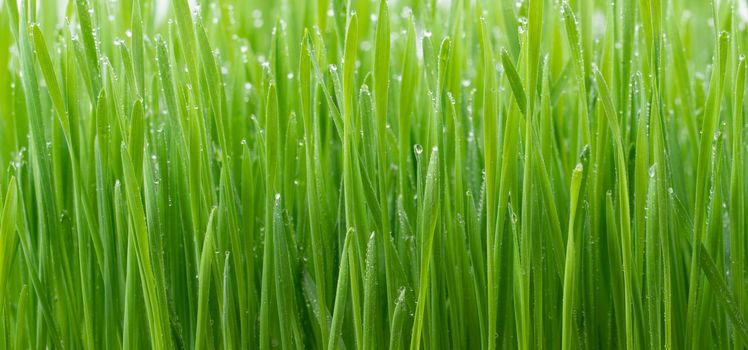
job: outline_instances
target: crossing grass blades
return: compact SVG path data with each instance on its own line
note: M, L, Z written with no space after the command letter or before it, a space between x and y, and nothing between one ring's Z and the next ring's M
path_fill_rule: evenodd
M748 38L743 0L519 0L315 0L248 1L232 0L70 0L3 0L0 21L0 348L7 349L601 349L744 349L748 346L747 177L744 100Z

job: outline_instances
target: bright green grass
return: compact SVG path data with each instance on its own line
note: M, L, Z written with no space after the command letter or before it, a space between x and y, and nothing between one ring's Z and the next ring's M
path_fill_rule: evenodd
M748 184L744 108L748 35L743 0L451 0L198 0L199 10L184 0L161 4L156 0L0 0L0 329L0 349L216 349L496 349L745 349L748 345L747 207Z

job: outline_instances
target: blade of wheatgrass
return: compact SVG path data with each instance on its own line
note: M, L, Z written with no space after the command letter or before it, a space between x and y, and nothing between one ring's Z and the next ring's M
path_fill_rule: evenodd
M314 163L314 151L316 144L314 120L312 101L313 85L311 79L311 60L310 53L307 47L310 43L309 35L306 31L301 45L300 70L299 77L300 93L299 97L302 105L302 114L305 138L305 159L307 202L309 212L310 232L316 290L318 303L318 310L320 317L320 329L323 347L327 345L328 336L328 319L326 289L326 280L324 268L324 261L325 257L323 253L321 233L317 218L321 215L318 203L317 187L314 179L321 174L316 174L316 169Z
M72 145L72 139L70 133L70 126L62 94L49 52L47 48L46 42L38 25L31 25L31 39L33 42L35 52L48 90L54 107L65 135L66 141L69 145Z
M132 60L132 55L126 43L120 39L115 39L115 45L119 48L122 65L124 72L122 72L124 84L122 101L123 101L124 112L121 116L126 116L131 113L131 107L128 103L141 96L132 91L136 89L135 75L133 71L134 68ZM109 82L110 90L114 90L112 86L116 85L111 81L115 79L110 79ZM109 72L113 76L113 74L117 69L111 66ZM126 128L120 119L123 129L123 133L126 133Z
M11 267L17 250L16 220L18 208L18 195L15 177L11 177L8 183L8 189L2 207L2 214L0 218L0 280L5 281L10 280ZM0 302L4 303L0 306L0 310L6 307L4 302L6 296L7 288L0 288Z
M563 280L562 317L562 349L571 349L574 343L572 334L573 323L573 311L575 307L577 296L578 265L577 256L580 252L576 239L579 224L578 217L581 213L578 206L584 173L584 167L582 163L578 163L572 174L571 183L570 215L568 233L567 237L565 269Z
M474 288L477 283L476 279L479 275L472 273L465 229L465 219L463 159L465 155L465 134L461 127L462 121L457 116L455 97L451 92L447 92L446 117L446 129L451 131L443 136L441 146L448 153L441 169L443 178L449 178L453 175L454 182L448 185L443 192L446 203L454 203L454 207L447 206L443 209L449 213L444 217L450 222L445 225L445 232L455 232L455 235L443 235L443 244L445 248L446 258L442 267L446 271L450 270L445 266L455 266L449 273L449 277L446 281L448 295L453 295L456 300L455 307L449 310L450 327L456 330L456 334L452 341L452 347L468 347L473 346L468 339L479 342L481 338L479 331L481 327L469 328L465 327L465 323L473 321L473 317L478 316L473 311L477 307L475 298L476 294ZM448 147L447 144L454 144L454 147Z
M220 177L220 186L221 203L226 207L224 208L226 222L222 229L224 232L228 231L228 242L230 249L226 252L234 252L239 258L244 250L243 236L240 233L240 226L238 216L237 201L235 190L231 180L228 167L223 166ZM248 290L247 286L245 265L241 263L239 259L234 259L233 262L236 277L235 282L239 290ZM238 306L239 310L247 310L246 293L239 293L238 298ZM239 316L238 324L241 329L246 329L246 324L250 322L246 317L246 313L240 311ZM226 161L229 161L227 157Z
M391 224L389 214L389 186L388 182L390 171L390 163L388 159L387 138L388 131L387 126L389 86L390 50L390 34L389 11L386 0L380 0L375 37L375 49L373 83L375 104L378 165L378 173L379 200L384 253L384 260L387 295L386 302L389 318L393 318L394 308L394 301L399 283L396 278L394 270L396 252L392 246L391 235Z
M225 253L222 287L223 291L222 300L223 304L221 312L222 312L222 337L225 349L230 349L235 348L236 341L234 339L234 335L232 331L231 322L232 309L231 296L232 289L230 283L231 278L230 267L230 252Z
M420 262L420 280L418 286L418 294L416 312L414 316L414 321L410 349L415 350L420 349L421 339L421 335L424 319L424 314L427 301L427 293L429 282L429 271L432 255L432 249L434 237L434 232L437 226L439 207L440 206L438 188L439 182L437 170L439 161L438 158L438 151L436 148L432 150L428 168L426 175L426 182L424 190L423 215L419 229L423 244Z
M32 345L28 343L25 345L22 344L23 341L30 338L29 331L26 325L26 321L28 305L29 294L27 286L25 283L22 287L17 305L16 331L15 334L16 340L14 344L16 349L26 348Z
M85 54L86 62L84 66L88 72L89 76L91 92L95 94L99 92L102 84L101 81L99 61L99 57L93 30L93 8L88 0L76 0L75 2L79 22L81 30L81 37ZM91 95L92 102L96 97L96 95Z
M577 140L576 147L580 148L584 145L589 144L591 138L588 117L589 113L588 111L586 74L585 69L586 65L585 58L582 47L582 41L579 31L579 23L572 9L567 1L563 1L561 5L561 18L565 26L565 30L571 53L571 61L574 69L577 87L580 91L578 105L580 109L577 130L581 135Z
M146 73L145 62L145 48L143 36L143 22L141 12L141 7L140 0L132 0L133 11L132 9L131 37L133 72L135 79L136 94L143 98L146 96L145 91L145 77Z
M546 211L550 221L551 231L550 229L552 251L557 275L561 278L564 274L565 256L565 252L562 234L561 221L559 215L559 209L554 196L552 185L552 175L549 166L551 166L551 159L547 158L550 152L542 149L552 142L543 142L543 140L550 140L552 111L550 106L551 102L550 80L548 66L546 62L543 76L543 86L541 95L540 124L540 130L533 132L533 137L536 143L533 147L538 156L536 165L539 169L539 180L544 202L547 207Z
M242 142L241 171L240 173L243 180L241 187L242 216L245 239L245 249L247 253L245 259L248 285L247 295L247 318L252 321L247 323L247 334L241 333L241 342L248 344L255 344L258 339L256 335L258 314L259 299L257 294L258 290L256 283L257 258L255 253L256 245L255 217L258 213L254 202L256 199L255 193L260 192L253 187L259 187L255 182L255 172L253 168L253 158L247 142Z
M501 49L501 55L502 63L516 102L522 114L527 115L527 98L518 72L514 64L509 57L508 53L505 49Z
M606 321L610 312L610 288L606 282L605 255L601 245L595 243L604 241L603 229L605 192L604 183L607 176L607 172L592 172L588 190L589 197L590 236L584 249L588 252L582 274L586 276L584 280L585 298L591 300L585 310L591 314L589 324L600 324ZM608 140L609 134L606 116L602 112L602 106L598 103L592 117L595 121L595 132L591 141L592 169L606 168L609 162L612 145ZM614 68L616 31L612 30L605 34L602 56L600 60L604 76L612 81ZM599 344L606 340L609 344L613 336L613 327L598 328L590 327L591 340L592 344ZM614 27L618 25L615 18L615 5L606 10L606 23L613 23Z
M196 23L197 43L200 48L200 63L205 75L205 81L210 99L210 105L213 111L213 121L216 129L215 133L218 139L219 145L222 149L228 149L228 143L224 123L224 111L226 102L223 99L223 86L221 83L215 55L211 47L201 20L197 19ZM227 153L221 152L222 161L227 163Z
M484 109L483 113L484 133L483 137L484 149L486 200L487 210L486 247L487 319L486 344L490 350L496 347L496 315L498 290L496 268L493 249L496 230L495 226L497 182L497 165L499 157L497 153L499 142L499 123L496 81L493 74L487 74L494 69L494 62L487 24L485 18L481 18L479 28L481 47L483 55L483 67L484 71L483 92Z
M156 48L157 54L156 59L158 66L158 75L168 112L168 122L170 126L174 128L177 135L184 137L182 122L182 118L178 104L176 88L174 81L174 75L172 71L172 64L169 55L167 44L161 37L156 37Z
M354 135L361 135L361 138L356 138L352 151L355 159L358 159L358 167L353 167L357 177L360 177L362 188L366 201L366 206L372 213L375 218L381 218L381 204L378 199L375 174L371 174L367 171L361 171L357 169L377 168L374 151L376 149L372 147L361 147L361 145L372 145L376 144L374 127L374 113L371 93L367 84L363 84L360 88L357 101L357 113L354 122ZM381 226L382 220L372 220L376 229L385 230ZM364 239L364 244L367 240L368 239Z
M112 284L111 277L113 276L111 247L110 236L105 234L100 237L103 263L100 267L104 276L104 304L105 302L104 313L105 324L104 339L105 343L114 343L114 335L112 329L115 323L114 318L112 288ZM95 142L94 147L94 153L96 172L96 192L97 194L99 226L102 232L112 232L112 221L110 207L109 195L105 183L107 182L99 142ZM104 100L100 98L99 101Z
M334 102L333 95L337 93L335 90L329 87L326 81L324 73L325 71L320 68L320 63L317 56L318 51L315 47L314 43L319 41L313 41L306 47L310 56L314 75L320 83L318 86L326 102L326 108L331 115L331 118L336 131L339 135L343 136L343 123L341 115L342 113L341 109L345 106L339 106ZM330 71L337 72L337 65L332 64L328 67ZM333 84L337 77L337 73L333 73L332 76Z
M182 47L184 52L193 53L198 52L196 45L194 20L190 12L189 4L187 0L175 0L172 4L175 18ZM198 77L197 63L198 55L187 54L184 58L189 76L189 82L195 87L199 86L197 77Z
M355 58L358 47L359 30L358 25L358 16L354 13L350 18L348 25L347 23L343 67L343 99L344 107L343 109L347 125L354 111L354 99L355 91L354 84Z
M82 328L83 337L82 341L85 346L90 347L94 346L94 336L90 294L92 287L90 278L85 278L86 274L86 266L89 265L89 261L91 257L89 243L87 232L83 230L79 230L77 236L79 248L78 260L79 262L79 273L81 277L79 281L80 285L80 294L83 299L82 302L82 311L83 315L82 320L83 323Z
M538 280L542 273L542 268L530 270L530 266L539 261L538 256L541 249L533 250L530 245L541 241L533 237L533 233L537 232L538 222L535 218L537 214L537 192L532 190L536 183L536 177L534 169L535 157L531 149L534 145L533 134L536 119L533 112L534 106L530 106L525 115L525 122L520 132L524 133L523 140L522 179L520 214L510 211L513 216L513 245L514 253L513 274L514 296L517 300L515 306L516 330L518 341L518 346L523 349L530 349L531 335L538 324L532 322L532 312L530 304L534 304L536 310L542 308L542 300L538 298L531 301L531 295L535 288L531 289L531 280ZM537 80L537 61L534 67L527 60L521 63L526 85L521 89L529 88L534 101L535 91L529 84L530 74L533 80ZM524 46L530 51L529 45L537 46L537 43L530 43L528 36ZM533 52L533 62L538 58L537 52ZM517 220L521 222L520 227L517 229ZM522 57L526 57L528 51L524 51ZM537 3L532 5L537 8Z
M688 299L686 323L686 334L690 335L686 340L686 348L698 347L701 343L701 332L696 329L698 321L701 317L698 303L700 287L699 283L701 275L698 266L701 260L700 255L702 251L698 247L705 240L707 216L706 204L709 196L708 181L710 177L709 171L712 163L712 150L719 120L719 115L721 108L721 99L727 68L726 66L729 46L729 35L725 32L721 32L717 43L718 59L715 63L716 67L712 72L709 91L704 111L704 117L699 144L698 163L696 177L694 225L692 243L696 247L692 249L689 277Z
M651 119L651 142L654 164L662 169L656 172L654 177L656 196L655 200L658 230L660 234L656 242L660 245L662 275L660 280L662 291L662 305L664 317L664 347L669 348L675 348L675 340L673 324L674 320L673 275L673 257L674 253L671 247L673 241L672 228L667 217L671 209L669 205L665 188L670 181L667 177L668 165L667 154L672 145L666 143L667 139L664 135L664 125L660 108L656 107ZM654 96L654 106L659 106L659 94L657 92Z
M621 48L618 62L620 66L620 72L617 87L619 108L621 117L621 123L625 123L629 112L630 104L628 103L631 93L631 84L629 84L631 78L632 62L631 58L635 50L635 42L634 38L636 27L636 10L636 1L623 1L619 3L620 10L620 38L615 39L621 43ZM623 135L624 139L627 139L626 135ZM675 45L676 50L679 45Z
M341 340L343 323L345 315L345 310L347 302L349 278L350 274L349 263L350 258L349 249L353 233L353 229L351 228L347 231L341 252L340 265L336 287L335 300L332 319L330 326L330 334L327 346L328 349L336 349L342 346Z
M125 278L124 303L124 310L122 332L122 348L127 349L137 345L139 337L139 330L138 326L139 311L136 304L140 301L137 294L137 286L139 278L137 271L137 262L135 249L134 232L132 227L128 226L126 230L127 238ZM121 188L121 182L116 184Z
M364 281L364 295L363 318L363 349L376 349L378 333L377 324L378 304L376 287L378 283L378 267L376 235L372 233L369 238L367 246L366 257L366 263Z
M152 258L148 242L146 220L140 193L140 187L136 181L131 159L127 148L123 144L121 155L125 186L129 210L134 232L137 261L142 283L144 297L148 314L149 329L151 333L151 346L157 350L169 348L170 344L169 338L165 336L166 332L164 325L167 324L165 317L166 308L157 290L157 281L154 275Z
M735 331L744 341L748 341L748 324L728 286L726 281L720 272L709 254L702 243L696 249L702 250L700 255L699 266L703 271L711 285L715 290L716 297L727 311L727 315L729 316Z
M145 114L142 99L137 99L132 108L132 114L130 118L130 133L128 139L128 146L132 159L134 172L140 183L143 170L143 162L145 146Z
M652 348L662 348L662 333L661 320L663 316L660 294L662 289L660 272L662 260L661 252L658 249L659 241L655 235L668 228L659 226L659 219L660 203L657 199L657 192L658 182L656 177L659 170L657 164L654 164L650 167L648 177L649 177L646 204L646 211L647 215L644 219L646 224L644 256L643 265L645 277L642 294L645 296L646 318L643 323L649 329L648 340L647 344Z
M110 232L110 221L107 196L105 187L106 177L105 171L109 153L109 141L110 137L109 133L110 125L108 118L107 98L106 93L102 90L97 100L95 117L96 131L94 138L94 168L96 191L97 217L99 225L99 232L92 232L91 237L95 254L99 269L104 273L105 265L105 243L106 235L102 235L101 232Z
M704 240L701 244L702 253L707 253L712 260L719 264L719 269L724 270L724 261L723 252L717 249L725 244L722 240L724 234L720 229L724 224L718 214L726 215L725 207L719 203L724 203L722 191L713 190L722 188L725 177L722 173L724 153L727 144L725 140L725 129L726 125L722 123L714 135L714 146L712 150L710 175L708 181L710 192L706 205L707 212L704 231L705 235ZM696 327L701 328L708 324L710 318L713 318L711 310L718 304L714 294L720 293L721 289L716 287L716 283L710 280L705 274L700 279L702 289L696 302L698 306L696 322ZM713 330L712 334L724 335L717 339L717 345L722 348L726 348L730 346L726 340L728 336L726 330ZM720 315L717 320L721 323L727 322L730 317L726 315ZM708 285L704 282L710 281Z
M543 14L545 1L541 0L530 0L528 7L527 40L525 47L526 52L522 55L525 59L524 66L525 77L524 82L524 87L528 95L528 109L530 115L535 109L535 103L537 94L537 90L539 71L539 67L541 58L540 49L542 41L543 29Z
M515 12L515 5L508 2L504 2L500 4L501 10L502 20L511 52L513 57L519 57L520 53L520 44L518 24L517 16Z
M637 128L635 143L636 151L634 162L633 182L634 186L634 230L635 234L634 249L634 271L636 275L643 275L645 253L646 237L646 201L648 189L648 171L650 162L649 157L649 152L645 151L649 149L649 138L647 126L649 124L650 112L650 108L643 108L636 122Z
M611 287L611 297L613 304L614 319L616 330L619 334L625 334L626 329L625 325L626 321L623 302L624 298L621 294L625 292L614 286L619 286L624 284L623 273L619 267L622 265L620 237L616 227L617 227L613 195L612 191L607 191L605 200L607 231L607 250L609 257L609 264L610 284L615 287ZM623 345L626 341L625 337L619 335L617 345Z
M275 85L271 84L268 90L265 112L265 140L264 147L265 155L264 159L266 180L265 207L265 240L263 247L261 282L261 295L259 315L260 348L266 348L270 347L271 328L271 307L274 302L273 294L275 295L273 279L274 269L274 232L273 228L272 199L278 193L280 180L278 176L278 151L279 139L278 134L277 95L275 89Z
M745 147L743 141L744 126L743 105L745 88L746 68L745 56L741 55L738 60L736 71L735 92L733 113L734 117L732 135L732 167L730 177L730 206L731 210L730 229L730 265L733 291L738 307L744 314L748 309L748 292L746 292L745 272L745 235L740 233L745 229L746 220L745 201L745 157Z
M195 334L195 348L200 349L211 346L206 345L206 335L208 324L209 302L211 275L211 267L213 263L213 258L215 254L214 249L214 236L213 222L217 208L213 208L209 216L206 232L201 250L198 280L199 281L198 298L197 322Z
M361 272L362 259L361 255L364 254L358 246L358 242L354 241L352 246L349 246L349 250L348 254L352 256L349 262L350 267L349 272L351 291L351 300L355 341L356 346L362 348L364 347L363 324L362 307L361 282L362 277ZM360 234L356 232L354 227L353 235ZM359 240L359 238L354 236L353 240Z
M624 309L626 328L626 334L627 346L636 346L630 343L635 342L633 313L632 306L633 301L632 270L632 257L630 217L629 196L629 186L628 182L626 162L624 154L622 136L615 107L614 106L607 85L600 71L595 69L596 82L600 92L600 97L602 101L603 109L608 119L608 124L612 132L615 145L615 153L617 173L617 179L618 221L621 226L620 233L621 257L623 274L624 290Z
M400 288L398 297L395 303L395 308L390 329L389 349L392 350L403 348L403 334L404 328L408 315L408 306L406 300L406 288Z
M413 215L414 211L411 200L412 196L411 172L412 166L410 159L411 146L410 142L411 122L415 104L416 88L420 74L418 74L418 65L416 48L415 25L414 20L411 16L407 21L407 33L402 62L402 77L400 83L400 90L398 128L398 170L398 184L401 197L402 196L405 209L408 215Z
M346 224L348 228L354 227L354 243L351 248L355 254L350 262L351 270L350 276L351 282L351 298L353 306L355 336L357 346L363 347L363 337L361 317L361 310L360 277L363 273L362 269L364 264L364 242L366 229L364 223L364 209L360 202L356 200L360 187L360 178L357 177L358 159L353 138L355 134L353 122L355 109L354 102L355 89L354 85L355 57L358 45L358 18L355 13L351 16L347 26L345 44L343 74L343 113L344 117L343 126L343 184Z
M356 235L354 248L356 252L356 266L362 266L363 235L361 221L364 217L361 206L355 204L354 197L356 188L354 169L358 165L358 160L354 158L354 147L352 138L354 130L353 120L355 111L354 104L355 89L354 85L355 59L358 43L358 16L354 13L351 17L346 31L345 58L343 69L343 90L342 94L343 102L343 154L343 170L344 198L346 206L346 222L349 227L354 227ZM352 300L357 300L358 296L354 295ZM349 213L349 208L354 210Z
M302 349L302 340L299 331L295 300L292 292L295 291L292 264L293 259L290 249L289 235L286 231L281 210L281 200L280 195L276 195L273 210L273 230L275 230L273 236L275 240L274 247L275 251L274 253L276 273L275 279L277 298L278 318L280 325L281 342L285 349L295 348Z
M529 349L529 345L530 341L529 336L531 330L529 326L529 278L529 274L525 269L528 257L520 246L520 237L522 234L517 226L519 226L519 219L510 202L508 210L512 239L513 256L512 257L513 297L515 301L514 314L516 324L515 329L517 340L517 347L523 349ZM526 227L527 224L523 222L522 227ZM527 240L528 238L522 236L522 240Z
M516 102L510 102L503 130L502 154L500 158L501 170L497 180L499 181L497 202L498 208L495 218L488 216L486 220L496 221L494 234L493 245L485 248L492 251L496 273L496 280L493 287L497 289L495 297L499 300L506 298L511 291L508 277L511 272L510 251L504 251L505 240L504 235L507 225L507 212L511 198L511 194L515 189L518 182L518 165L516 155L519 145L521 113ZM512 325L513 319L504 319L511 305L507 304L498 304L496 310L497 314L489 317L499 316L505 324L497 325L497 329L505 333ZM503 281L507 285L502 285Z

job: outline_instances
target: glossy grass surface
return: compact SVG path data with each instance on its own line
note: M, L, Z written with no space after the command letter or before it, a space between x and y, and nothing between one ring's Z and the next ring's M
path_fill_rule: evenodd
M744 111L748 10L745 0L285 0L271 1L213 0L0 0L0 349L534 349L745 349L748 345L747 170Z

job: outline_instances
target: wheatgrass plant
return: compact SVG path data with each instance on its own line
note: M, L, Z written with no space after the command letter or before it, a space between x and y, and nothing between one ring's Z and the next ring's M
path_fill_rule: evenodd
M119 0L0 0L0 349L421 349L745 349L748 345L748 234L745 99L748 8L745 0L276 0Z

